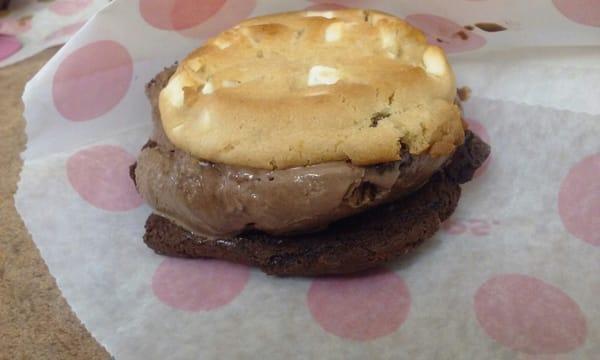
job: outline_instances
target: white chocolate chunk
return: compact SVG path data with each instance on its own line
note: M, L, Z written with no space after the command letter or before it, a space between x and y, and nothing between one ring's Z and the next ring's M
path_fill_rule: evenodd
M178 107L183 106L184 100L184 94L183 90L184 84L182 80L181 76L177 75L172 78L168 84L168 86L164 88L165 94L166 97L173 106Z
M211 82L207 82L203 87L202 90L202 94L207 95L209 95L213 93L214 91L214 87L212 83Z
M344 24L341 22L337 22L339 23L335 23L328 26L325 32L325 38L326 42L332 42L339 41L342 37Z
M382 42L382 47L385 49L393 49L397 48L397 41L394 33L393 33L389 31L382 31L381 30L380 35Z
M333 11L307 11L305 16L308 17L321 17L325 18L330 19L334 18L334 14Z
M231 44L230 42L222 40L223 39L216 39L213 43L220 49L222 50L228 48Z
M309 72L308 81L308 86L325 85L331 85L336 83L339 79L339 71L335 68L320 65L316 65L311 68Z
M423 60L424 66L427 73L433 75L438 76L442 76L446 75L449 71L449 66L446 60L444 55L443 50L438 47L434 46L429 46L425 52L424 51Z
M225 80L223 81L222 82L222 86L225 88L233 88L239 86L240 82L239 81Z

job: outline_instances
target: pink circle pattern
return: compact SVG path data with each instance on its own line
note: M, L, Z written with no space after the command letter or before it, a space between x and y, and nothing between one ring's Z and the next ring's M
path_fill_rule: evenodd
M54 0L49 6L50 10L58 15L67 16L73 15L82 11L86 9L94 0Z
M555 7L567 18L577 23L584 25L596 27L600 27L600 0L553 0Z
M504 274L494 276L483 284L476 293L474 299L474 304L477 320L488 336L511 349L529 354L555 354L568 352L582 345L585 341L587 334L586 320L579 307L572 299L561 290L534 277L518 274Z
M357 341L368 341L388 335L396 331L407 318L411 302L409 291L403 280L397 274L385 269L380 269L359 275L340 277L327 277L314 280L307 295L307 305L314 319L325 331L340 337Z
M469 119L465 119L465 120L469 126L469 129L479 136L482 140L491 145L490 142L490 137L488 132L484 125L480 122L476 120ZM484 174L489 166L492 159L493 153L490 154L490 155L479 169L476 170L474 177L478 177Z
M11 56L16 53L22 48L22 44L15 36L9 35L0 35L0 61L5 59Z
M135 158L121 147L109 145L99 145L82 150L71 156L66 163L68 180L77 193L86 201L96 207L104 210L117 212L131 210L140 206L143 202L129 176L129 166L135 162Z
M591 155L583 159L572 167L562 183L559 192L558 201L559 215L565 227L570 233L578 238L596 246L600 246L600 152L599 154Z
M455 53L479 49L486 44L486 39L475 33L465 31L461 25L455 23L448 19L439 16L426 14L416 14L406 17L407 22L423 31L427 36L429 43L435 45L442 47L447 53ZM464 35L460 36L461 31ZM463 38L466 34L467 38Z
M180 34L187 37L194 38L204 39L218 35L221 32L235 25L250 15L256 6L256 0L227 0L222 8L213 16L197 26L179 31Z
M217 13L224 5L227 0L207 0L203 1L191 0L140 0L139 7L142 16L148 24L159 29L166 30L184 30L199 25Z
M166 258L156 270L152 279L152 288L154 293L159 300L167 305L176 309L192 312L213 310L229 304L242 292L249 280L250 272L248 267L222 261L205 259L199 260Z
M63 117L73 121L81 121L90 120L105 114L115 107L126 94L132 79L133 71L133 61L126 48L114 41L104 40L92 43L80 48L65 58L58 68L53 80L53 100L56 108Z
M15 18L11 19L10 18L6 19L0 19L0 34L7 35L19 35L27 32L31 30L33 17L31 16L18 19Z

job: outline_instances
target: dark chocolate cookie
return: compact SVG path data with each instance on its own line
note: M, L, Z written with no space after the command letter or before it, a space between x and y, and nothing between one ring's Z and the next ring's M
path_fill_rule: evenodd
M324 231L290 237L274 236L258 232L245 234L225 239L211 239L191 233L163 217L153 214L147 220L144 242L157 253L172 256L193 258L202 257L215 258L257 266L267 273L277 275L313 275L350 273L373 267L385 263L409 252L431 236L439 229L442 222L452 214L460 197L460 184L470 180L474 172L490 154L489 146L468 130L464 144L457 151L451 162L418 191L403 199L336 222Z

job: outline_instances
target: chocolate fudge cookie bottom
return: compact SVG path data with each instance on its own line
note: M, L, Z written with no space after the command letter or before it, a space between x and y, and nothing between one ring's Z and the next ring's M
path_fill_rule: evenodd
M258 232L242 234L231 238L208 238L190 232L163 217L156 214L150 215L145 226L144 242L157 253L170 256L192 258L214 258L256 266L268 274L283 276L301 276L350 273L370 268L390 261L406 254L434 235L441 225L455 210L461 193L460 184L470 180L475 170L482 164L489 154L489 146L468 131L465 142L457 151L452 160L446 167L431 178L429 182L416 192L398 201L380 206L360 214L337 221L323 231L289 237L271 235Z

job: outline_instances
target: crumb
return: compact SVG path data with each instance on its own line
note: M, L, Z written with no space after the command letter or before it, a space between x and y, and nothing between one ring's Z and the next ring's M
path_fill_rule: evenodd
M494 23L489 23L485 22L483 23L476 23L475 26L480 29L487 32L498 32L507 30L507 28L501 25Z
M457 94L459 99L464 102L468 100L470 97L471 93L471 89L468 87L465 86L457 89Z
M462 40L467 40L469 38L468 34L461 30L456 33Z

